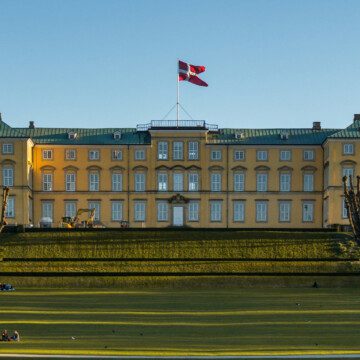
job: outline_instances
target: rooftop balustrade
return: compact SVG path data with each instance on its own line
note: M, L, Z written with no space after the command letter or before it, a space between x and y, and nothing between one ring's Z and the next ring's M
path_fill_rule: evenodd
M160 129L162 130L167 129L174 129L172 130L181 129L187 129L191 130L196 129L200 129L212 131L218 131L218 125L210 124L207 123L203 120L152 120L150 123L137 125L137 131L144 131Z

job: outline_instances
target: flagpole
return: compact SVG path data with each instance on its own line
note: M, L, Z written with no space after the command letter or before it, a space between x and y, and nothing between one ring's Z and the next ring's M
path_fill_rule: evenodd
M179 60L178 58L177 65L177 126L178 128L179 116Z

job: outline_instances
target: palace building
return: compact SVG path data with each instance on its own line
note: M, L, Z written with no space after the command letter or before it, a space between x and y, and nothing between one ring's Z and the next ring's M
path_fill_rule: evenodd
M74 128L37 128L32 121L28 128L13 128L0 119L1 185L11 187L6 216L9 223L39 226L42 219L50 219L53 227L60 226L62 216L74 216L79 208L95 208L95 218L107 227L119 227L122 221L128 221L130 227L153 227L184 226L204 228L323 228L349 224L343 199L342 176L359 174L360 158L360 114L355 114L353 123L345 129L322 129L320 123L314 122L312 127L299 129L228 129L195 120L188 121L156 120L136 128L100 128L96 129Z

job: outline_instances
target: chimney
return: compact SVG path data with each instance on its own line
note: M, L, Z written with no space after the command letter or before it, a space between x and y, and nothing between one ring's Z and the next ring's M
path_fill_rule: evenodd
M360 120L360 114L354 114L354 120L353 118L354 122L358 120Z
M34 121L29 121L29 129L34 129L35 127Z
M321 122L313 122L313 125L312 130L321 130Z

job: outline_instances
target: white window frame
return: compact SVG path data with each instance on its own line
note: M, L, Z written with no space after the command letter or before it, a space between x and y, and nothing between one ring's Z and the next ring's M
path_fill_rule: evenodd
M350 184L350 175L352 178L353 184L355 179L354 175L355 171L354 166L343 166L342 169L342 177L347 176L347 185L349 188Z
M137 161L141 161L146 160L146 153L144 148L137 148L139 149L135 149L134 154L134 159Z
M199 142L197 141L190 141L188 144L188 159L191 160L198 160L199 158Z
M146 191L146 174L142 172L139 172L134 174L134 188L136 192L141 192Z
M199 221L199 217L200 207L199 201L190 201L188 207L188 221L191 222L197 222Z
M121 192L123 189L123 174L122 172L114 171L113 173L112 171L111 177L112 191L115 192Z
M279 211L279 222L284 222L288 223L291 222L291 201L282 200L284 201L278 201Z
M157 155L158 160L168 160L168 142L166 141L159 141L157 145L158 145L157 148L158 148Z
M280 150L280 157L279 155L280 161L291 161L291 150Z
M65 173L65 191L70 192L75 192L76 190L76 179L77 175L76 172L70 171Z
M341 205L342 205L341 213L342 215L342 219L348 219L348 214L345 201L345 197L342 197Z
M134 201L134 221L137 222L145 222L146 220L146 202L144 201Z
M184 191L184 173L174 172L173 175L173 191L180 192ZM181 180L181 181L178 180L182 179Z
M111 153L112 155L112 160L115 161L119 161L123 160L123 156L122 151L121 149L113 149Z
M166 172L159 172L157 177L158 181L158 191L168 191L168 173Z
M173 160L183 160L184 158L184 143L181 141L174 141L173 144Z
M291 173L287 172L280 172L279 179L279 191L282 192L290 192L291 190Z
M42 159L45 160L53 160L53 150L51 149L43 149L42 152Z
M88 160L93 161L99 161L100 159L100 150L98 149L90 149L88 152Z
M314 173L312 172L304 172L303 175L303 191L307 192L311 192L314 191L314 184L315 180Z
M214 192L221 192L222 190L222 174L218 172L214 172L210 174L211 186L211 191Z
M260 222L264 223L268 222L268 202L266 201L256 201L255 212L256 210L255 219L256 217L256 222Z
M245 159L245 150L234 150L234 161L244 161Z
M14 166L12 165L4 165L2 171L2 185L4 186L13 187L14 185Z
M96 192L100 190L100 176L99 171L90 171L88 176L89 182L89 191L93 191Z
M302 220L304 223L309 222L314 222L314 202L312 201L304 201L302 204Z
M72 160L70 161L76 160L76 149L65 149L65 160Z
M122 201L115 200L111 201L111 221L122 221L123 219L123 201Z
M303 160L306 161L314 161L315 159L315 151L312 149L306 149L308 150L303 150Z
M222 150L220 149L211 149L210 157L211 161L221 161L222 159Z
M89 201L88 204L88 209L91 209L95 208L94 222L95 221L100 221L101 216L101 203L98 201Z
M245 172L243 171L237 171L233 173L233 187L235 192L241 192L245 191Z
M167 201L158 201L157 204L157 221L160 222L167 222L169 217L169 206Z
M245 220L245 203L247 203L243 200L236 200L234 201L233 202L233 221L236 222L244 222Z
M344 143L343 146L343 155L354 155L354 144L352 143Z
M7 205L5 213L5 218L15 218L15 197L13 196L9 196L7 201Z
M197 172L190 172L188 175L188 190L191 191L199 191L199 173Z
M3 143L2 146L2 154L5 155L13 155L14 153L14 144L12 143Z
M268 161L268 151L266 150L257 150L256 153L256 160L259 161Z
M43 172L42 175L42 191L52 191L53 189L53 173L49 172Z
M260 192L264 192L268 191L268 173L261 172L256 174L256 191Z
M222 220L222 201L215 200L211 200L210 203L210 221L213 222L221 222Z
M42 201L41 204L41 212L42 218L50 218L52 221L53 223L54 205L53 201Z
M72 217L72 218L76 216L77 210L77 202L73 201L65 201L64 204L64 213L66 217Z

